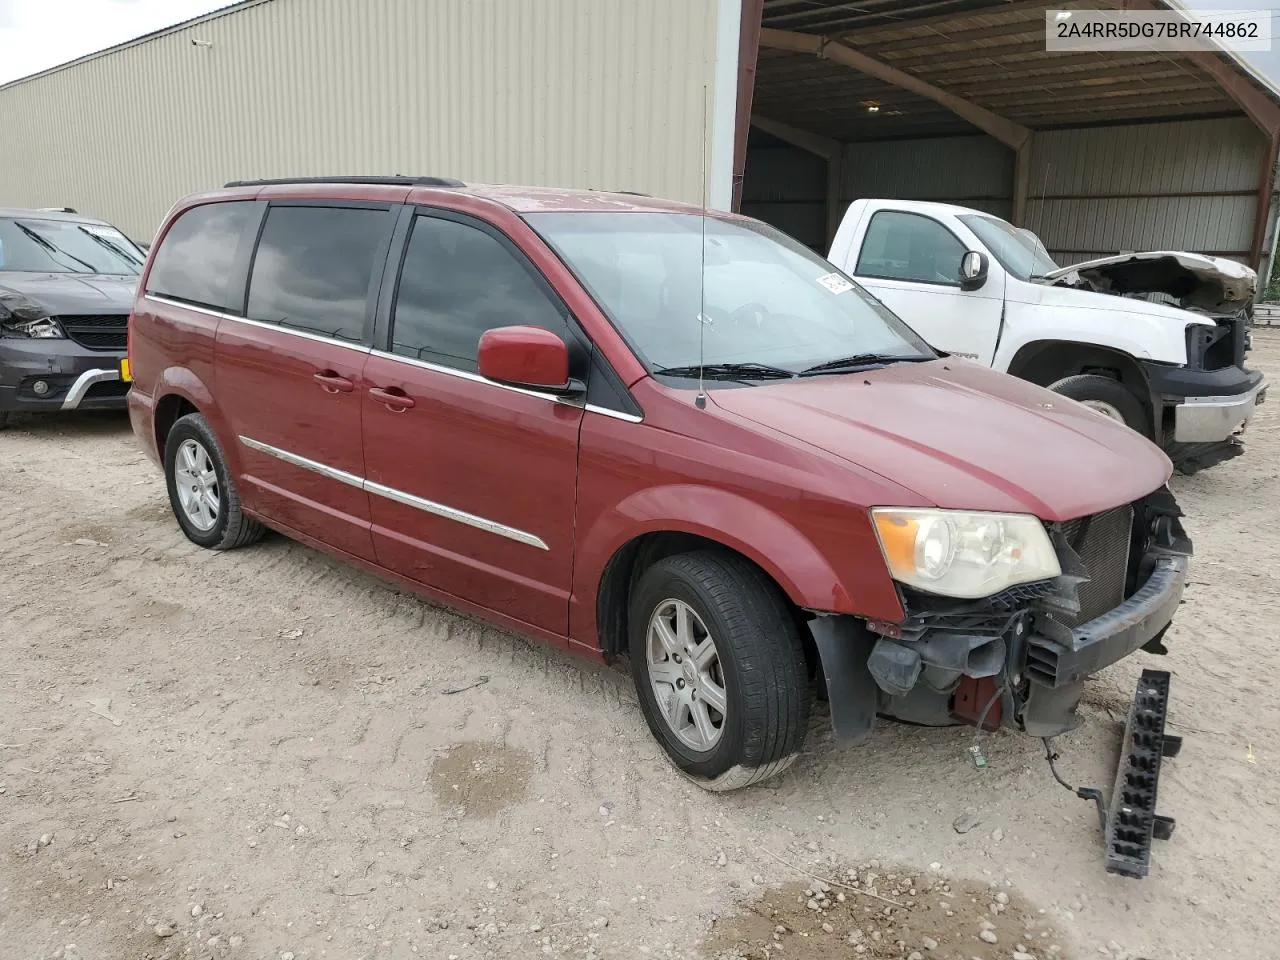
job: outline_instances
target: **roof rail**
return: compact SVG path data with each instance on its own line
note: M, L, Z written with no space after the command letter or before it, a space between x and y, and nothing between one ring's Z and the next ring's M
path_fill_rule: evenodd
M623 195L645 197L653 197L650 194L632 190L619 190L603 188L589 188L591 192L603 192Z
M257 186L300 184L343 184L366 185L417 186L458 188L465 186L464 182L455 179L429 176L397 176L341 176L305 177L230 181L223 186L227 188Z
M43 207L38 209L41 212L55 212L69 214L78 214L76 209L68 207Z

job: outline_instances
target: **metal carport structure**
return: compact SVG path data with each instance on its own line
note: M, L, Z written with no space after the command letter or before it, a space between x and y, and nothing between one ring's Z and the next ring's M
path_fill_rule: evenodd
M1060 53L1045 50L1045 9L1168 9L1154 0L1094 3L1029 0L745 0L739 56L738 124L735 145L735 199L746 211L790 229L818 248L829 241L845 204L860 195L898 195L958 202L991 210L1040 232L1053 252L1067 262L1131 247L1129 240L1201 250L1264 266L1273 246L1274 162L1280 142L1280 95L1233 54L1203 51ZM823 210L788 208L789 198L811 206L821 192ZM791 156L762 161L769 149L785 145Z

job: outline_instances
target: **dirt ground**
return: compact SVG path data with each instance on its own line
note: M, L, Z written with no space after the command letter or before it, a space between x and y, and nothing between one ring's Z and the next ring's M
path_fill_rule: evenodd
M1088 693L1086 727L1060 742L1062 775L1074 783L1109 787L1127 703L1143 664L1173 670L1171 730L1187 739L1161 779L1160 811L1178 819L1174 838L1156 846L1152 876L1139 882L1105 875L1094 809L1053 782L1038 741L1004 732L984 737L985 769L970 760L972 732L883 725L868 745L836 745L818 708L804 755L780 780L733 795L708 795L675 775L646 731L625 672L595 667L441 610L280 537L227 555L203 552L184 540L169 512L162 482L120 417L40 418L0 434L0 950L2 959L277 958L281 960L520 957L1013 958L1098 956L1195 960L1277 956L1280 702L1274 694L1280 609L1272 575L1280 563L1280 397L1259 412L1247 456L1176 485L1197 550L1191 589L1169 638L1169 658L1134 657L1103 674ZM1252 361L1280 381L1280 332L1259 331Z

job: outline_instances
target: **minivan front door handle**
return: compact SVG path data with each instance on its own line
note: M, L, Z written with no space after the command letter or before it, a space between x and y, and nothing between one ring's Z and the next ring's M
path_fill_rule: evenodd
M331 370L325 370L314 373L313 378L327 393L350 393L354 388L354 381L341 376Z
M397 387L386 388L372 387L368 392L370 397L381 403L393 412L400 412L412 408L415 404L414 400Z

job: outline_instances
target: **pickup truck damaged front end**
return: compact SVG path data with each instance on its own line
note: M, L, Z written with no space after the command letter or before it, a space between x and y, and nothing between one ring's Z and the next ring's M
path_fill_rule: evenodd
M1077 710L1086 678L1140 649L1157 654L1166 652L1162 639L1183 594L1192 547L1179 520L1182 513L1166 487L1137 501L1081 519L1046 525L1063 573L1055 579L1020 585L977 601L958 601L900 588L906 618L895 624L842 616L820 616L810 621L837 737L858 740L871 735L877 715L925 725L973 724L989 729L1004 726L1046 738L1072 730L1081 723Z

